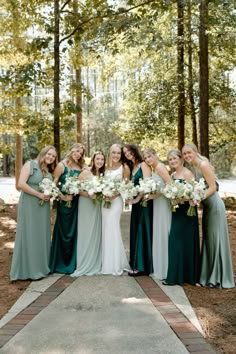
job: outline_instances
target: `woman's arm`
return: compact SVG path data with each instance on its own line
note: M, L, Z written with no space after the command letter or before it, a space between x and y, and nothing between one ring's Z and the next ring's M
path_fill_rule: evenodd
M50 196L46 196L38 191L35 190L28 185L27 182L29 178L30 174L30 161L27 161L22 168L19 178L17 186L19 189L33 196L38 197L38 198L46 201L50 199Z
M161 163L159 163L157 167L157 171L159 175L163 180L166 183L171 182L171 176L170 176L168 171L165 165Z
M126 180L130 180L130 173L131 175L130 169L127 164L124 164L123 167L123 178Z
M144 162L142 162L141 165L142 172L143 174L143 178L146 178L151 177L151 168Z
M214 173L212 168L209 162L207 161L202 161L201 165L200 166L200 171L202 175L206 181L208 186L208 188L206 191L205 199L211 195L215 192L216 192L216 181Z

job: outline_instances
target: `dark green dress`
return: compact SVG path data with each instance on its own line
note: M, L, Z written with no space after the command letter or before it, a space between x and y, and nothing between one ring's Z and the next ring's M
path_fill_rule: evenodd
M77 229L78 207L78 196L74 196L72 200L72 205L69 209L64 201L57 202L57 213L56 220L53 232L53 236L52 240L50 260L50 271L53 273L71 274L75 270L76 266L76 258L77 236ZM58 184L61 190L67 176L79 175L81 171L75 170L69 170L65 165L64 173L60 176L59 181L62 184Z
M152 224L153 208L153 204L152 200L148 202L148 207L143 207L139 202L132 205L131 219L130 228L130 263L131 269L141 271L148 275L153 272L152 253ZM131 178L136 186L139 184L139 179L143 178L141 166L137 171Z
M174 213L172 211L172 220L168 248L169 259L168 264L168 271L166 281L169 285L183 285L184 283L195 284L199 282L200 266L200 252L199 229L197 211L196 212L196 216L188 216L187 211L189 207L189 203L179 204L179 206Z

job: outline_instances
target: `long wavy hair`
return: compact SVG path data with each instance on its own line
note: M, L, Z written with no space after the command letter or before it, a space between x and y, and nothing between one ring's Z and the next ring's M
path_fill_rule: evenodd
M76 143L72 145L70 150L69 151L66 155L65 158L68 168L70 168L74 165L75 161L72 158L72 153L78 149L82 148L83 151L80 158L77 163L79 168L82 169L84 167L85 161L84 157L85 151L85 146L83 144L79 143Z
M96 173L95 158L98 155L102 155L104 158L104 163L102 167L98 169L100 170L98 171L100 176L102 175L103 176L105 172L105 165L106 159L104 153L100 150L96 150L98 151L94 152L91 158L90 166L91 168L90 170L93 175L96 175Z
M126 144L122 147L125 148L130 152L132 153L134 157L135 163L139 163L143 162L143 158L141 153L137 145L133 144ZM128 160L125 156L125 161L128 166L129 166L132 171L134 164L131 160Z
M53 145L50 145L46 146L41 150L36 159L38 163L40 169L44 177L49 173L47 172L53 173L55 169L58 162L56 149ZM54 150L56 153L56 157L54 161L51 164L47 165L45 160L46 154L47 154L49 150Z

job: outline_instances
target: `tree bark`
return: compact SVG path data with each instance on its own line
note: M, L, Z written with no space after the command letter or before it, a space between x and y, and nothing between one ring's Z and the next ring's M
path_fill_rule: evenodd
M60 27L60 19L59 0L54 0L54 145L57 151L58 156L58 160L60 160L60 50L60 31L59 33Z
M178 15L177 28L178 26L177 32L178 36L177 41L177 75L178 97L178 148L182 150L185 140L185 131L184 133L185 127L185 96L184 73L184 7L183 0L177 0L177 9Z
M76 102L77 110L79 107L79 109L76 113L76 118L77 132L76 136L77 142L82 143L82 103L81 84L81 68L77 68L76 71L76 88L77 86L76 95Z
M199 82L199 89L200 93L199 104L199 122L200 144L200 151L203 156L209 157L209 94L208 81L209 77L208 58L208 36L207 32L208 28L208 0L201 0L199 9L200 13L199 41L199 69L200 73Z
M197 132L197 126L195 109L195 105L193 89L193 73L192 52L192 35L191 37L192 29L191 22L192 18L191 7L192 3L191 0L188 0L187 7L187 14L188 12L187 21L187 33L188 41L187 39L188 47L188 95L190 107L190 114L192 125L192 141L197 147L198 145Z

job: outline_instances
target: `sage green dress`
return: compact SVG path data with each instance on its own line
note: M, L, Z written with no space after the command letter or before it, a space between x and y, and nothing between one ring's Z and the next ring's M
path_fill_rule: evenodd
M46 202L42 205L39 204L40 199L27 193L22 191L19 198L17 217L16 238L11 267L10 276L11 281L21 279L21 280L30 279L35 280L47 276L50 271L49 268L50 242L51 244L50 235L51 231L50 214L50 202ZM27 184L35 190L39 191L39 184L44 177L38 165L36 161L30 161L30 175ZM48 174L46 177L52 180L51 174Z
M153 202L151 199L148 203L147 207L143 207L139 202L132 205L131 217L130 226L130 265L131 269L136 270L143 272L147 275L153 273L152 250L152 236L153 214ZM140 166L135 174L131 176L135 186L139 184L139 179L143 178L142 170Z
M199 282L200 266L200 251L199 230L197 210L196 211L196 216L188 216L187 213L190 203L186 202L179 205L175 212L172 212L172 219L170 233L169 237L168 252L169 257L168 262L168 269L166 281L169 285L183 285L184 283L188 283L194 285ZM185 182L182 179L179 181Z
M203 208L202 227L203 240L202 247L200 284L206 286L214 286L222 288L232 288L235 286L232 262L230 245L226 215L226 212L224 204L217 191L210 196L202 201ZM195 172L194 170L196 181L203 177L200 171L200 164Z
M101 271L102 261L102 222L101 205L101 201L94 201L87 197L81 196L79 197L78 220L78 229L77 252L77 260L76 269L71 275L72 277L76 277L84 275L95 275Z
M52 242L51 248L50 263L50 269L51 273L55 273L70 274L75 270L76 264L77 231L78 209L78 195L73 196L72 203L71 207L67 207L65 201L59 201L57 204L57 212L56 221L54 226ZM67 166L65 166L63 174L59 178L58 184L61 189L64 184L67 176L71 176L78 175L79 177L80 171L78 170L69 170Z

